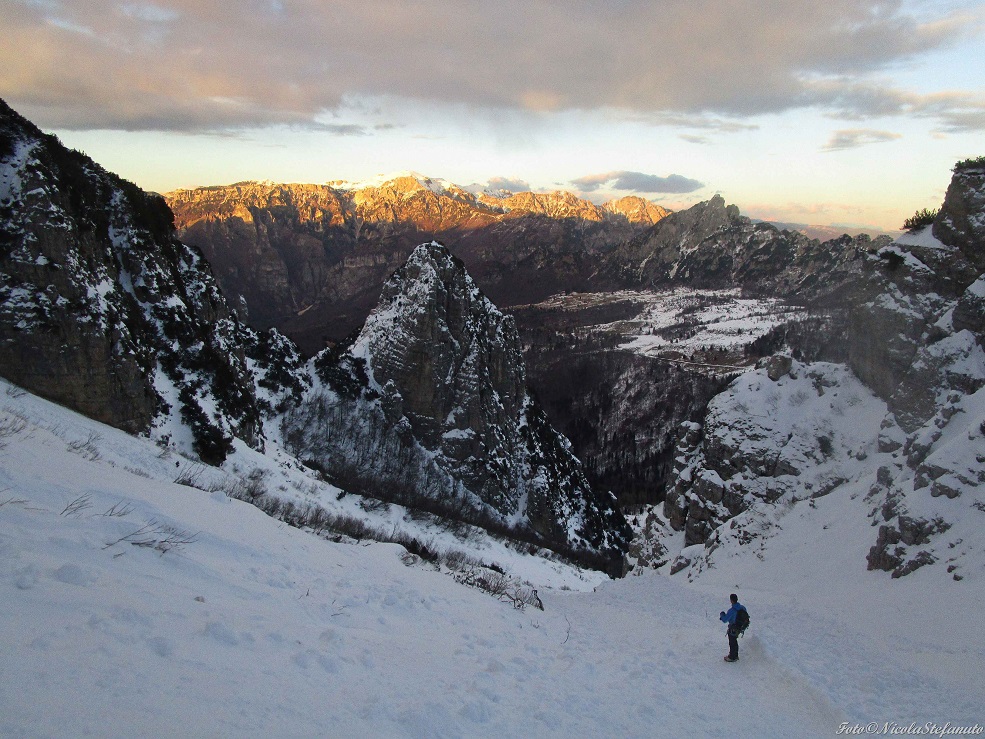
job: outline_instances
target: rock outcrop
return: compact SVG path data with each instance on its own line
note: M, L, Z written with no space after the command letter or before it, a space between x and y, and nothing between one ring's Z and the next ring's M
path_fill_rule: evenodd
M648 200L635 196L627 196L607 202L602 205L603 209L611 213L623 216L632 223L653 225L670 215L670 211Z
M170 436L209 463L222 462L235 436L256 447L263 443L261 405L258 401L255 371L278 363L286 355L268 349L287 346L247 330L228 306L201 254L175 239L171 213L161 197L148 194L44 134L0 101L0 374L31 391L126 431ZM268 352L251 360L249 353L265 342Z
M736 379L726 391L712 399L702 425L685 424L677 449L677 482L664 503L665 516L676 528L685 530L685 546L704 543L721 524L758 502L772 504L821 496L865 472L855 461L874 453L880 423L886 407L841 364L790 362L784 374L770 373L779 362L764 362L762 368ZM854 419L850 425L841 422L846 416Z
M385 284L380 303L350 346L321 353L313 362L322 384L284 421L284 437L292 451L346 488L406 503L498 529L588 561L595 559L616 569L628 540L625 523L611 495L592 492L567 440L555 431L526 389L524 368L515 326L479 290L460 262L438 243L421 244Z
M846 235L822 243L799 232L782 230L768 223L753 223L717 194L710 200L667 216L645 232L607 255L595 281L597 287L618 288L629 287L662 288L672 285L685 285L697 288L725 288L740 287L751 294L796 297L801 301L842 300L845 287L854 285L865 270L860 266L866 255L890 242L886 236L873 241L865 234L852 238Z
M958 248L964 256L969 261L980 271L985 269L985 156L960 162L955 166L954 175L946 193L944 202L933 225L933 235L946 245Z

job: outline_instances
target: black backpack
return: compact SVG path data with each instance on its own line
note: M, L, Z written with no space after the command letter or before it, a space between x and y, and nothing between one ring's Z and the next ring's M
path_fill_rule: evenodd
M736 634L739 635L743 634L750 624L750 619L748 611L744 608L737 611L734 626Z

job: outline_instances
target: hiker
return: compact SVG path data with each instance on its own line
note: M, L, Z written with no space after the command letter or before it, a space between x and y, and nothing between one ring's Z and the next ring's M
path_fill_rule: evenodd
M731 606L728 612L722 611L720 615L720 620L728 625L727 633L729 645L729 654L723 659L727 662L733 662L738 661L738 643L737 638L745 629L748 625L749 621L748 613L745 607L739 603L737 595L733 593L730 596Z

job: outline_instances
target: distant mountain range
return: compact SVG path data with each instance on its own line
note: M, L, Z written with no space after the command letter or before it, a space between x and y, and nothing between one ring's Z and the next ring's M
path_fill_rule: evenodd
M465 264L485 293L498 305L505 307L534 303L561 292L653 287L675 281L728 283L733 277L751 291L777 288L769 279L797 253L814 250L821 241L803 235L803 230L823 236L836 233L816 227L782 229L774 225L755 224L719 198L675 214L647 200L631 196L597 205L567 192L473 192L446 181L415 175L404 175L374 185L243 183L170 192L164 196L174 213L178 238L202 250L224 291L253 326L280 328L310 354L358 329L373 307L385 279L404 262L416 245L433 239L445 243ZM710 273L692 260L702 258L701 241L729 222L747 231L761 248L769 241L772 260L749 256L756 265L735 259L727 276L719 259ZM790 291L798 286L792 283L780 287Z
M172 192L164 196L174 212L179 239L200 248L211 263L226 294L247 308L253 325L280 327L311 353L360 326L377 300L383 281L403 263L417 244L433 240L450 243L486 292L499 305L534 302L560 290L584 287L598 265L598 255L637 235L669 214L667 210L640 198L626 197L599 206L563 191L545 194L500 192L475 194L448 182L416 176L403 176L372 186L277 184L253 182Z

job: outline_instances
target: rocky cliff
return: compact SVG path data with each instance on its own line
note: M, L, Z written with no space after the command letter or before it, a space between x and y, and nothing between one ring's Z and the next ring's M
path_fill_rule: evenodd
M677 429L681 422L700 419L710 399L728 384L723 379L676 364L615 348L613 341L597 335L579 335L585 325L617 320L621 316L635 316L640 308L627 304L581 310L552 310L545 306L528 306L514 312L522 334L530 384L554 424L570 440L594 488L614 491L624 509L662 501L666 487L670 485Z
M287 345L247 330L228 306L201 254L175 239L171 213L164 201L107 172L83 155L66 149L52 136L46 135L0 102L0 374L31 391L131 433L157 433L194 450L204 461L221 462L236 436L252 446L262 446L262 418L255 383L284 358Z
M985 156L960 162L956 165L954 175L946 193L944 202L933 224L932 234L943 244L956 248L979 270L985 270Z
M866 501L872 529L867 566L900 577L931 564L961 580L965 538L980 525L981 489L985 482L985 351L985 309L981 256L985 247L979 227L985 220L985 172L978 162L958 164L944 206L934 226L903 236L893 243L878 242L856 251L846 240L840 263L852 265L833 285L820 278L811 289L844 319L837 350L821 337L801 336L786 351L811 343L823 346L838 363L801 363L781 355L762 363L761 368L738 379L710 403L704 420L681 427L673 479L663 512L670 527L684 532L684 548L673 568L695 574L740 546L762 547L788 506L833 494Z
M555 292L584 286L597 268L597 257L663 218L668 211L640 198L624 198L600 207L565 192L473 194L449 183L406 175L373 187L275 185L253 182L169 193L165 196L175 213L179 237L204 251L226 293L244 301L254 325L280 327L312 352L358 328L375 304L384 280L404 262L416 245L431 238L446 241L496 303L507 306L541 299Z
M321 353L312 363L321 381L284 421L283 435L291 451L345 487L483 525L586 560L616 567L628 541L626 527L611 495L592 492L567 440L555 431L526 389L525 372L515 325L480 292L462 264L444 247L434 242L419 246L385 284L379 304L350 345Z

